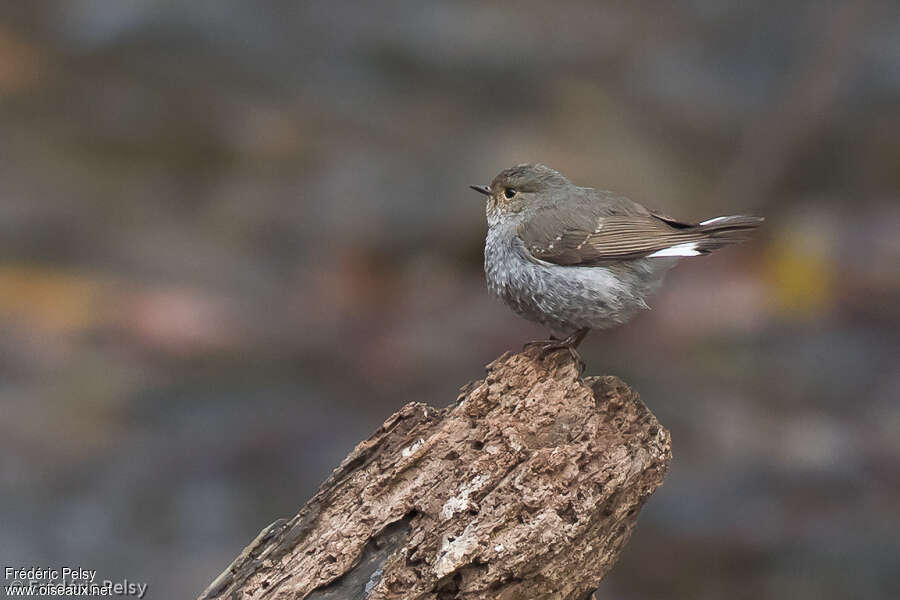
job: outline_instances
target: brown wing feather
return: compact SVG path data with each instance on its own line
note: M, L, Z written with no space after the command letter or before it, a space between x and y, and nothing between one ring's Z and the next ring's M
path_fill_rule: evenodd
M565 228L552 237L544 236L540 238L530 235L528 226L520 227L519 234L529 251L537 259L561 265L596 265L608 262L639 258L678 244L702 239L703 235L700 231L692 231L690 225L683 227L674 226L652 215L615 215L599 217L593 229Z
M720 217L706 225L685 223L646 211L628 209L628 214L599 214L581 213L577 220L570 217L568 222L563 222L551 212L539 213L531 220L522 224L518 230L519 235L528 250L535 259L560 265L595 266L617 261L637 259L680 244L696 242L695 251L704 254L730 244L746 240L749 231L761 225L762 218L742 216Z

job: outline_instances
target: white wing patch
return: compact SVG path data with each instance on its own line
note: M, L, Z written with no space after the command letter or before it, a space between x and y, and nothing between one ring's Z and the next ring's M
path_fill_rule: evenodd
M711 224L731 218L731 217L724 216L721 216L713 218L700 222L699 225L707 225Z
M648 255L647 258L658 257L682 257L697 256L701 254L697 250L697 242L686 242L660 250Z

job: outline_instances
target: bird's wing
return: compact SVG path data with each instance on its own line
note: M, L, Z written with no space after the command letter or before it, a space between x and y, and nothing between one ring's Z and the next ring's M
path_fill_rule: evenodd
M571 210L550 209L539 211L519 226L518 233L526 248L535 259L559 265L576 266L596 266L618 261L650 257L693 256L706 253L722 246L745 239L746 230L756 227L761 220L753 217L726 217L699 224L684 223L652 212L627 199L606 197L604 202L598 202L595 196L577 199Z

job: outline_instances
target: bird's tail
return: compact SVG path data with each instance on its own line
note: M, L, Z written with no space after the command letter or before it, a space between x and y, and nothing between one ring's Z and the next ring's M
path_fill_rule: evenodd
M694 225L663 218L664 221L678 231L673 235L667 236L665 246L650 254L646 258L684 256L698 256L702 254L707 254L722 247L748 240L752 231L761 225L764 220L762 217L750 217L743 215L736 215L729 217L716 217Z
M765 220L761 217L747 216L725 216L709 219L698 224L684 223L664 218L662 219L678 232L665 238L666 244L661 248L647 255L648 258L659 257L686 257L707 254L722 247L749 239L751 231L757 227Z
M701 235L696 248L697 252L704 254L728 245L745 241L750 238L751 232L763 223L764 217L738 215L734 216L722 216L706 220L696 225L694 231Z

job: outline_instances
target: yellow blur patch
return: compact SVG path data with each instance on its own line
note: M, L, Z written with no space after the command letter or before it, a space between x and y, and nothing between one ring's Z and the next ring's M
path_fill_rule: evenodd
M817 236L807 235L788 235L783 233L774 238L767 253L766 268L773 301L777 310L795 317L817 317L830 310L834 299L834 271L825 240Z
M108 286L106 282L64 270L18 265L0 265L0 320L20 321L27 327L58 334L75 333L89 328L99 320L101 300Z

